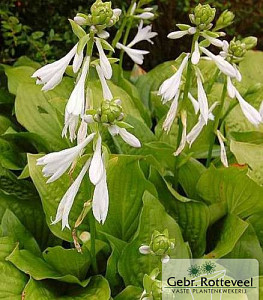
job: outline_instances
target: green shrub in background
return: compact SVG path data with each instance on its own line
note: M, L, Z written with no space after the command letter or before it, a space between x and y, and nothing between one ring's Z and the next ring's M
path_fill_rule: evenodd
M0 34L1 46L0 52L1 62L8 63L12 63L20 56L25 55L39 62L48 62L53 60L57 57L62 56L76 41L72 33L67 19L73 16L78 11L86 12L92 1L76 0L68 0L64 1L54 0L37 1L29 0L22 0L18 1L10 0L2 0L0 5L1 23L1 30ZM187 49L189 45L189 41L187 39L179 44L173 41L167 43L166 36L168 32L174 30L176 23L186 23L188 19L188 14L198 2L211 4L220 11L227 9L234 11L236 16L233 26L226 32L232 36L234 32L241 37L247 35L253 35L259 37L258 49L263 49L263 41L262 37L263 33L263 6L262 1L245 0L219 1L213 1L209 0L203 1L191 0L193 1L173 0L156 0L152 3L158 6L159 17L154 21L154 30L160 34L156 39L156 43L157 47L150 47L151 53L146 60L144 67L149 69L162 62L171 59ZM113 4L126 10L129 5L130 1L126 1L114 0ZM126 61L126 67L130 63Z

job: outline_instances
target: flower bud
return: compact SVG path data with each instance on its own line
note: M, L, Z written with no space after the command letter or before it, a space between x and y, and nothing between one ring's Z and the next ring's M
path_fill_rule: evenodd
M244 56L245 55L247 50L246 49L246 44L241 41L237 40L237 42L235 39L230 42L228 52L231 57L232 55L232 62L239 62L243 60Z
M159 274L159 269L157 268L153 270L150 275L146 274L144 275L143 282L144 291L140 299L150 299L161 300L162 298L162 283L161 281L156 279L156 278Z
M203 30L209 28L211 23L214 19L215 17L216 9L215 8L211 8L209 4L204 5L200 4L199 4L195 7L194 12L194 14L190 16L190 18L191 22L199 27L199 29Z
M87 25L88 23L88 16L87 16L84 14L78 13L74 18L74 22L79 25L81 26L83 25Z
M228 26L232 24L233 21L235 16L231 11L227 10L225 10L219 17L216 23L215 30L219 30Z
M256 37L250 36L251 37L247 37L241 40L243 41L240 41L246 45L246 50L249 50L253 48L257 45L257 39Z
M119 101L117 100L112 100L110 101L103 101L100 111L100 122L105 123L112 123L117 120L120 120L120 117L123 117L122 108Z
M155 230L152 235L150 246L150 248L155 255L158 255L163 256L169 252L169 250L174 248L174 241L169 239L168 229L167 231L166 229L163 233L159 233L161 232Z
M102 0L96 0L96 1L91 7L91 15L89 15L89 20L92 26L93 25L101 25L108 26L109 23L113 15L113 11L111 7L111 2L102 2Z

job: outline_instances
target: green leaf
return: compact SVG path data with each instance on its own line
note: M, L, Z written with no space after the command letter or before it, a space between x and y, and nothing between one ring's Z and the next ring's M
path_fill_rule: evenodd
M107 234L105 234L105 235L109 242L112 250L112 252L107 262L106 276L105 276L107 280L108 280L112 290L114 291L118 289L122 286L122 281L120 276L118 272L118 262L122 252L127 243L112 236Z
M29 132L37 134L41 136L50 150L60 150L69 146L69 142L61 137L61 134L63 126L62 122L58 118L56 110L54 109L48 101L56 94L54 91L47 93L43 93L40 87L34 84L26 84L18 86L17 95L15 105L16 116L19 123L25 127Z
M10 299L15 300L21 300L21 296L26 283L28 281L28 277L16 268L10 263L4 260L7 256L11 253L15 246L14 242L11 238L7 237L0 237L0 271L2 275L0 283L0 298L8 300Z
M80 279L80 280L84 280L86 276L91 263L90 253L87 248L83 247L82 249L82 253L78 253L76 249L65 249L59 246L47 248L43 253L43 257L46 262L57 270L62 274L69 274L74 276Z
M116 300L140 300L143 292L142 288L141 288L134 286L130 286L132 285L128 286L119 294L113 299Z
M261 276L263 273L263 252L260 244L254 229L251 225L249 225L245 232L236 244L232 251L224 258L230 258L235 259L233 258L253 259L257 259L259 263L260 273Z
M92 277L88 286L84 288L77 287L68 285L69 284L58 287L53 285L51 281L35 281L34 279L30 279L24 291L25 295L25 300L54 300L52 299L63 300L109 300L110 298L110 289L108 283L106 279L99 275Z
M148 192L145 192L143 199L143 209L140 216L140 222L134 239L124 249L119 262L119 271L124 280L126 285L142 286L142 281L144 274L150 274L153 269L157 267L161 268L161 260L160 256L148 255L144 255L139 252L139 247L142 245L149 245L153 231L156 230L162 232L167 228L169 233L169 238L175 239L175 248L171 251L170 256L173 258L188 258L189 256L188 250L183 240L179 226L174 219L165 212L164 208L156 198Z
M37 241L41 249L43 249L50 245L57 244L58 241L54 237L49 230L46 223L45 218L41 204L41 202L33 185L31 182L24 180L18 180L12 173L0 168L0 218L1 220L6 210L7 209L11 210L19 220L25 227L34 237Z
M203 173L197 185L198 192L205 202L209 204L218 203L225 203L227 207L227 211L242 218L245 218L255 213L263 211L263 202L258 200L261 199L263 188L258 185L246 175L248 169L244 168L237 168L233 167L216 169L212 166L207 171Z
M7 117L0 115L0 135L1 135L10 127L11 123L11 122Z
M57 236L62 239L69 241L73 241L71 232L67 229L61 230L61 223L50 225L51 221L50 221L56 214L57 208L62 198L71 184L71 180L69 175L65 174L60 178L54 182L46 185L46 179L42 173L42 167L36 165L36 160L42 156L38 155L28 155L28 162L30 175L39 194L42 202L43 207L46 217L46 221L51 231ZM90 194L91 188L86 189L83 187L84 183L81 186L77 196L76 197L72 208L69 217L69 223L71 227L74 225L80 214L82 210L84 203L90 199ZM82 230L86 230L88 225L87 219L84 219L83 224L77 229ZM78 172L80 168L79 164L76 169L76 172Z
M200 198L196 190L196 186L199 179L201 175L205 172L206 168L198 161L192 158L190 158L187 162L180 167L179 172L179 181L188 197L192 199L200 199Z
M32 78L31 77L33 74L35 70L34 68L27 66L21 66L17 67L5 68L5 72L7 77L8 77L8 88L10 92L11 93L16 95L19 84L23 84L34 83L35 80Z
M225 256L233 250L236 244L240 238L246 230L248 228L249 224L238 217L231 214L224 218L224 219L222 223L216 228L212 231L212 238L215 239L215 237L219 232L219 237L217 241L215 249L209 253L205 255L205 258L210 258L214 259L223 257ZM239 258L243 258L241 255Z
M184 239L188 242L191 248L194 257L199 257L204 254L206 246L206 235L210 220L210 212L208 207L203 203L188 199L188 202L183 202L174 195L168 187L163 177L152 167L149 179L153 182L158 192L159 198L160 201L167 211L181 227Z
M53 251L49 249L48 251L52 251L50 256L47 251L43 256L44 260L40 257L36 256L28 250L19 250L18 245L13 251L6 259L6 260L11 262L20 270L29 275L33 278L37 280L49 279L53 279L64 282L78 284L84 287L88 284L90 279L86 279L82 281L75 276L69 273L71 271L76 272L76 268L74 271L74 266L69 265L76 263L76 255L79 255L80 260L82 254L86 259L90 260L90 256L88 252L88 256L84 256L84 254L78 253L76 249L72 250L77 252L75 256L73 253L65 252L71 250L66 250L62 248L57 249ZM65 259L61 261L61 255ZM80 266L80 263L77 264ZM83 264L83 257L82 262Z
M77 24L77 23L70 19L69 20L70 24L75 35L80 39L86 35L86 33L82 27Z
M258 184L263 185L263 144L261 145L252 144L248 143L237 142L232 140L230 144L230 149L231 151L235 156L239 164L248 164L251 169L248 170L248 176L258 183Z
M7 209L2 218L1 225L2 235L5 236L12 237L15 242L19 242L20 248L29 250L33 253L38 256L41 256L41 252L39 247L36 241L33 237L31 233L23 226L19 220L11 211Z
M98 229L103 232L107 233L119 239L126 241L130 240L134 234L137 228L142 204L142 197L146 189L152 193L156 193L154 187L150 182L146 180L139 164L140 157L136 156L125 156L120 155L110 159L107 171L107 182L108 186L110 203L107 219L103 225L98 225Z

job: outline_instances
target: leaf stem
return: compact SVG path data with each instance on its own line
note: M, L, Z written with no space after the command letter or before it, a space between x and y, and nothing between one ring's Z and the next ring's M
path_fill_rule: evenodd
M95 248L96 240L96 232L95 219L92 213L92 211L90 211L89 217L90 233L91 251L90 249L92 260L92 265L94 273L96 274L98 273L98 269L96 257L96 246Z
M220 120L224 105L227 91L227 79L225 78L224 84L221 96L221 98L219 106L215 115L215 119L214 123L213 130L210 141L209 145L208 154L206 165L207 169L209 167L211 163L213 147L215 142L216 137L216 133L219 127Z

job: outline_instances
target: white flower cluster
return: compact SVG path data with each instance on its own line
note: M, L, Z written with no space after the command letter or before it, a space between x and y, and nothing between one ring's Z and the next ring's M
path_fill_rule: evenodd
M113 136L119 135L126 143L133 147L141 147L140 141L132 134L128 132L126 128L132 128L122 121L123 115L120 111L116 117L111 111L111 106L121 110L121 99L114 100L114 99L106 80L111 79L112 75L112 67L110 61L104 52L104 49L112 49L105 39L110 35L104 30L98 30L93 26L90 27L90 33L87 35L80 25L84 24L86 20L83 16L76 15L74 24L71 23L73 30L79 37L79 42L72 48L68 54L56 62L46 65L35 72L32 77L37 78L37 84L43 84L43 91L51 90L61 82L65 71L69 64L73 59L72 68L75 73L79 73L77 77L77 81L66 105L64 127L62 133L63 137L67 136L67 132L72 143L77 138L77 145L71 148L48 154L38 159L37 164L44 166L42 171L45 177L49 177L47 183L51 183L58 179L67 171L72 172L76 164L76 160L82 155L87 145L92 142L94 151L91 157L85 164L77 177L60 201L55 219L52 224L62 221L62 230L66 227L70 229L68 220L70 211L83 179L88 172L90 181L95 187L93 197L92 206L93 214L98 222L104 223L107 217L109 202L109 196L106 178L106 166L105 155L102 149L102 138L99 130L100 126L89 126L93 123L98 122L107 127L109 133ZM85 47L92 49L95 44L99 55L99 61L96 65L96 69L103 89L103 99L102 104L109 109L110 119L108 120L107 111L103 120L96 115L86 114L87 109L91 108L91 104L86 94L86 84L91 64L92 51L86 57L84 54ZM136 43L145 39L149 41L154 35L149 26L143 27L141 22L135 39L127 47L129 48ZM118 18L121 12L119 9L114 9L112 18Z
M179 30L169 34L168 38L173 39L177 39L187 35L194 35L194 39L192 53L187 53L183 59L178 69L175 74L163 82L159 89L159 95L161 95L163 104L172 101L170 107L163 125L165 131L169 132L178 112L178 104L180 97L183 97L182 80L184 70L190 63L195 72L197 87L197 100L188 92L188 98L191 102L196 114L200 112L199 118L197 124L193 127L189 133L186 133L187 121L187 117L185 113L180 114L183 127L182 139L178 149L176 150L175 155L179 155L187 143L191 146L209 120L214 120L213 111L218 104L216 101L209 109L207 96L203 84L203 77L198 66L200 59L204 59L213 61L221 73L226 76L227 84L227 92L230 98L236 98L244 115L253 125L258 126L262 121L262 114L251 105L245 101L233 83L233 80L241 81L242 77L236 64L228 59L229 55L229 46L228 41L218 39L226 34L222 32L209 31L213 24L209 24L209 29L203 30L197 27L193 27L183 24L178 24ZM228 166L224 143L225 139L221 133L217 130L217 135L221 149L221 160L224 165ZM221 49L217 56L206 48L211 44ZM200 37L204 39L199 42Z

